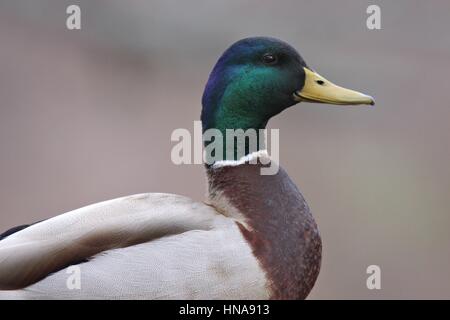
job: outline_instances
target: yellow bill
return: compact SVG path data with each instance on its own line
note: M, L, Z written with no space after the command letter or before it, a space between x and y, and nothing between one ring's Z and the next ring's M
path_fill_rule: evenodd
M307 68L304 68L305 74L305 82L303 88L294 93L294 97L296 101L314 102L341 105L357 105L361 104L374 105L374 100L371 96L355 91L338 86L327 80L318 74Z

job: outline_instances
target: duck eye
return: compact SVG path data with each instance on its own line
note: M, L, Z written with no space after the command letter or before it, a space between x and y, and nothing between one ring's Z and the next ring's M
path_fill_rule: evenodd
M262 58L262 61L266 64L271 65L275 64L278 60L276 55L267 53L269 54L265 54Z
M316 83L320 85L324 85L324 81L322 80L317 80Z

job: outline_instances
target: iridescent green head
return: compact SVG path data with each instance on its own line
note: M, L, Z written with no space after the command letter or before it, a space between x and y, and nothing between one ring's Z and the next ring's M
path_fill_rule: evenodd
M201 118L203 126L203 131L213 128L218 129L225 134L226 129L264 129L269 119L287 108L301 101L337 104L373 104L373 99L369 96L336 86L310 69L296 50L286 43L277 39L265 37L253 37L241 40L235 43L224 52L217 62L210 75L204 93L202 101L203 106Z

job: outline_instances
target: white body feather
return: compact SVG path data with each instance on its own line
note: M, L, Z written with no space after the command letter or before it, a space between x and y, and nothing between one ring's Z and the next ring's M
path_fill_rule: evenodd
M220 214L213 208L205 204L195 202L185 197L166 194L143 194L108 201L85 207L50 219L13 234L0 242L0 286L10 286L40 274L48 275L48 269L60 264L65 265L74 258L92 258L87 262L79 264L81 289L69 289L66 282L70 276L64 268L21 290L0 290L0 299L265 299L269 297L266 277L258 262L233 219Z

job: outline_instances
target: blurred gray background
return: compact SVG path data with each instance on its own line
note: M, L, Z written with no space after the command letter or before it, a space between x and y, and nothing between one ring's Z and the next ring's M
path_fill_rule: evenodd
M171 133L175 128L192 128L194 120L199 120L201 94L209 72L220 54L233 42L246 36L267 35L284 39L298 49L310 66L335 83L373 95L377 101L375 107L341 107L313 104L298 104L271 121L270 126L281 130L281 162L305 195L321 230L324 246L322 270L310 299L450 298L450 169L450 84L448 73L450 69L449 1L331 1L244 1L89 1L1 0L0 9L0 229L44 219L94 202L141 192L171 192L202 200L206 190L202 165L173 165L170 159ZM70 4L80 4L82 30L67 31L65 9ZM366 9L369 4L380 4L382 29L373 31L366 29ZM381 290L367 290L366 285L366 267L372 264L380 265L382 275Z

